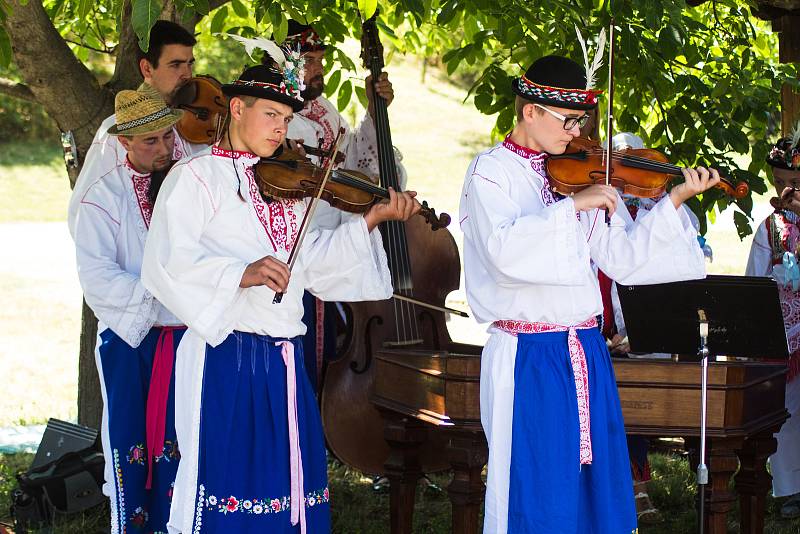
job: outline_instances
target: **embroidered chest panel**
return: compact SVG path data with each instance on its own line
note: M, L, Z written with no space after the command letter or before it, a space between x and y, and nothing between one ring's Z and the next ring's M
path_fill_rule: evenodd
M153 206L148 197L148 191L150 184L150 175L142 176L134 173L131 177L135 196L143 220L146 227L149 228L153 210Z
M796 222L791 222L787 216L781 213L772 213L766 222L768 238L772 252L771 260L774 266L782 263L784 253L787 252L797 253L798 245L800 242L800 230Z
M276 199L266 202L262 197L255 181L252 167L248 167L244 170L248 178L249 191L252 203L259 221L264 229L270 243L275 251L281 250L290 251L295 243L299 228L299 224L303 204L301 200L295 199Z
M311 101L310 107L299 114L319 125L322 130L322 141L321 146L326 147L332 146L335 137L335 133L338 129L338 123L335 128L331 123L331 115L326 108L315 99Z

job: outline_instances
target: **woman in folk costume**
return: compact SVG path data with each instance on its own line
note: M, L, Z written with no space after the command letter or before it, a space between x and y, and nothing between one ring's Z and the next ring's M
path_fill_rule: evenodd
M104 403L101 436L106 463L104 491L111 498L111 533L139 531L165 533L179 455L174 426L174 401L173 366L176 348L185 327L143 285L140 279L141 264L154 201L173 153L174 135L172 127L183 112L171 110L161 99L139 91L120 91L115 100L116 122L107 132L117 138L128 154L124 161L102 175L93 176L77 206L74 235L79 278L86 301L99 320L96 360Z
M137 47L137 63L144 80L137 90L147 93L154 98L163 99L170 106L176 105L173 100L179 89L191 79L194 61L193 48L196 43L194 36L181 26L170 21L158 20L150 31L149 46L147 53ZM117 136L109 134L109 128L116 123L114 114L104 120L96 133L92 143L86 154L82 168L74 186L68 209L68 224L70 232L75 235L75 221L81 200L87 189L95 179L123 163L126 158L126 149L118 140ZM186 156L204 149L205 145L192 144L182 138L175 128L172 159L176 161Z
M796 199L777 208L758 228L754 237L745 274L755 276L773 276L778 282L783 318L790 352L785 401L790 416L777 435L777 451L769 458L773 480L773 493L775 497L791 496L781 507L781 515L787 518L800 517L800 416L800 380L796 379L800 371L800 270L798 263L800 244L800 201ZM798 123L791 137L780 138L766 157L771 170L776 193L780 198L786 188L800 189L800 123Z
M287 60L272 42L267 47L277 65L250 67L222 90L229 96L230 124L220 144L175 165L165 182L155 210L143 268L144 284L186 322L188 329L181 344L176 373L176 426L182 445L182 461L177 477L169 527L171 533L326 533L330 530L325 443L315 397L305 374L300 336L304 334L302 296L304 289L326 298L341 300L389 298L392 292L390 277L376 224L389 219L406 219L420 209L412 193L393 193L390 203L375 205L363 217L354 217L334 230L309 229L291 274L286 264L307 209L308 201L263 198L254 177L254 165L263 157L270 157L283 142L294 113L301 109L302 61L295 57ZM272 304L277 291L285 293L281 304Z
M597 91L590 90L585 69L569 59L548 55L536 61L512 86L516 96L517 124L506 140L478 155L467 169L460 207L460 223L464 234L465 272L468 301L479 322L490 322L490 336L482 355L481 384L481 416L489 447L489 454L484 533L629 534L637 529L626 440L612 365L595 317L602 312L602 302L592 262L614 279L624 283L654 283L704 277L705 265L690 221L680 206L684 201L719 181L716 171L684 169L685 182L677 186L649 212L630 224L614 212L623 203L613 186L596 185L557 201L546 178L545 161L550 154L562 154L588 117L585 112L597 105ZM604 223L605 209L611 216L610 225Z

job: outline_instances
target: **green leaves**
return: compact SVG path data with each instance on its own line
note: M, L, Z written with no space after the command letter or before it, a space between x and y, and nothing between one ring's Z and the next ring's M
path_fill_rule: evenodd
M364 20L369 19L375 12L377 8L377 0L357 0L358 8Z
M132 0L132 16L131 20L134 31L139 38L139 45L141 49L145 51L149 50L149 33L159 16L162 8L160 3L156 0Z
M210 32L213 34L211 35L222 32L224 28L225 21L228 15L228 6L223 6L216 11L210 25Z
M337 100L337 106L340 111L344 111L349 103L352 93L352 84L350 80L345 80L339 89Z

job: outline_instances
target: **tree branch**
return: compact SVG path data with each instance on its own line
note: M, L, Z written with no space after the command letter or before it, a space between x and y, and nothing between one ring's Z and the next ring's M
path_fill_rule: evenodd
M32 102L36 102L36 98L29 88L26 85L9 80L5 78L0 78L0 93L16 98Z
M7 10L7 17L3 25L10 39L13 55L21 77L35 99L55 121L62 131L73 130L80 156L84 155L101 121L113 112L113 97L100 86L92 72L78 60L53 24L43 7L42 0L10 0L11 9ZM70 169L71 179L77 176L76 169Z
M107 54L113 54L115 50L114 48L106 49L99 49L86 44L85 43L66 38L64 38L65 41L80 47L100 53Z
M106 85L114 93L124 89L135 89L143 80L137 61L138 39L133 29L131 22L132 5L130 0L124 0L121 15L121 21L119 29L119 39L117 47L117 54L114 73L111 79Z

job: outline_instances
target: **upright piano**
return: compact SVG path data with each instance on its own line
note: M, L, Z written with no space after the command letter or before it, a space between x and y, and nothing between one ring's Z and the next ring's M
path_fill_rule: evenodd
M484 490L481 474L489 456L480 421L479 400L480 355L439 351L384 350L378 352L375 389L370 400L380 409L385 421L385 437L392 451L386 466L391 485L391 521L393 534L410 534L416 482L421 472L415 456L421 444L435 436L447 435L446 450L454 475L447 491L452 502L453 533L475 533L480 531L479 516ZM709 363L707 425L707 463L710 474L709 489L706 493L707 533L725 534L727 516L738 498L740 506L740 533L763 533L765 498L772 480L766 469L766 460L776 449L775 434L788 416L784 406L786 364L736 361L722 361ZM698 363L666 360L614 358L614 366L627 434L683 438L694 470L699 460L700 410L700 367ZM734 477L735 491L729 491L729 481Z

